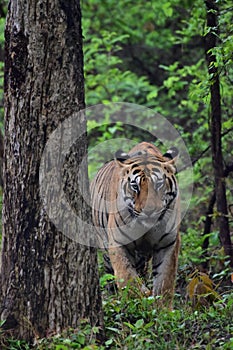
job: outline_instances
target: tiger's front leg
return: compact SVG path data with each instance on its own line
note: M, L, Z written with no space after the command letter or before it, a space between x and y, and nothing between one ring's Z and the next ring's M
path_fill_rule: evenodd
M163 249L154 252L153 257L153 295L155 296L162 295L162 303L171 308L172 308L172 304L174 295L176 275L177 275L178 257L180 245L180 236L178 233L176 241L172 246L165 249Z
M109 251L109 255L116 279L117 287L119 288L123 288L129 284L130 282L134 285L139 288L143 295L150 295L151 293L148 288L144 285L136 270L132 265L130 261L127 257L127 253L125 247L124 249L124 245L119 247L110 247L108 251Z

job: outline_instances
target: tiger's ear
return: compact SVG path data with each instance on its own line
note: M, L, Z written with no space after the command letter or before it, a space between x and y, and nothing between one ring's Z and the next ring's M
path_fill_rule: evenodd
M117 165L123 166L123 165L125 161L126 160L130 158L130 156L126 153L121 150L118 150L115 154L115 161L119 164Z
M177 148L175 147L171 147L163 156L163 157L168 159L168 161L172 161L171 163L175 164L178 158L179 154L179 152Z
M179 152L177 148L176 147L172 147L162 156L168 160L168 162L167 163L174 168L173 169L173 170L176 175L177 172L176 163L178 159L179 155Z

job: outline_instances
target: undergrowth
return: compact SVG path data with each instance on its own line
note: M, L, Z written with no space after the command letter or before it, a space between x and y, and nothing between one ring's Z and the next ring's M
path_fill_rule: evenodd
M105 324L105 341L101 344L96 340L100 331L98 327L92 328L85 319L81 324L79 329L73 330L68 330L62 334L51 338L38 340L36 344L32 347L22 342L10 339L4 344L2 341L2 348L10 350L26 350L30 349L43 350L49 349L58 350L82 349L85 350L98 349L102 350L107 349L129 349L178 350L201 349L209 350L214 349L229 350L233 348L233 291L231 290L220 296L220 298L207 307L206 305L197 307L193 306L191 301L186 300L182 294L175 294L174 305L174 309L172 310L156 306L159 300L156 300L152 297L143 297L132 295L130 288L127 288L119 294L109 295L104 290L103 295L104 318Z

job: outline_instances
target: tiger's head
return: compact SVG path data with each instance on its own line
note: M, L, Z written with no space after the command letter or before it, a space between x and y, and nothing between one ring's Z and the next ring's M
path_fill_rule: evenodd
M177 181L175 177L176 170L175 165L178 154L177 148L172 148L163 155L156 149L148 150L137 150L135 153L131 151L128 155L119 150L115 155L115 161L119 170L119 183L118 196L120 199L120 209L127 208L132 218L137 219L145 224L151 224L164 218L166 214L170 212L174 209L178 195L178 190Z

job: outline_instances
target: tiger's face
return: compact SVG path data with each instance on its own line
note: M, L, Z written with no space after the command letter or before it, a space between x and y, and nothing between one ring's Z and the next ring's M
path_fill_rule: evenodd
M165 214L171 212L173 210L178 194L177 182L175 176L175 168L173 165L173 161L161 161L146 152L143 156L142 154L122 159L117 159L118 165L121 168L120 173L120 197L123 201L122 205L126 207L133 218L143 222L145 225L153 223L163 219Z

